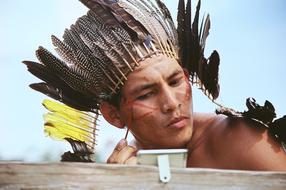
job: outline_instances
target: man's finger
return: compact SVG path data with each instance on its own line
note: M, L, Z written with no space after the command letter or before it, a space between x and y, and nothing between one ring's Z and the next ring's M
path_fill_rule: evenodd
M130 165L136 165L137 163L137 157L133 156L131 157L125 161L125 164Z
M131 157L135 155L137 151L137 149L131 146L127 146L123 148L117 155L117 163L122 164L124 164L126 160L127 160Z
M127 141L125 139L121 139L116 146L114 150L115 153L115 151L119 152L125 147L127 146Z
M113 151L109 158L108 157L107 163L118 163L118 156L119 152L127 146L127 141L125 139L121 139L116 146Z

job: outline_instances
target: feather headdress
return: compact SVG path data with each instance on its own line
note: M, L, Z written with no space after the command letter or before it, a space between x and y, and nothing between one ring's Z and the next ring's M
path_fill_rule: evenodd
M176 29L169 11L162 1L158 0L154 3L150 0L79 0L90 9L87 14L79 18L70 28L65 30L62 41L55 36L51 36L52 42L59 57L55 56L46 49L40 46L36 51L36 56L40 62L24 61L30 72L45 82L30 84L31 88L41 92L75 109L86 112L91 112L98 114L99 105L101 101L109 98L113 95L117 93L127 79L128 74L133 71L140 62L148 57L155 56L161 54L178 60L181 65L189 71L191 83L198 83L204 93L212 100L217 99L219 92L218 77L219 55L215 50L207 60L204 56L204 51L206 39L209 33L210 25L210 20L208 15L203 21L199 30L199 20L200 0L198 3L193 23L191 17L191 0L185 5L184 0L179 0L178 15L178 27ZM85 143L84 139L78 139L68 138L69 142L78 140Z

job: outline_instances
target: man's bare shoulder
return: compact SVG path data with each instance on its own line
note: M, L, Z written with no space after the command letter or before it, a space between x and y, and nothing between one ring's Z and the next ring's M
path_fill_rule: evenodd
M204 127L204 133L207 136L206 141L207 148L210 152L210 154L220 166L227 168L257 170L286 170L286 155L280 144L272 137L268 133L266 129L253 122L240 118L231 118L223 116L212 115L206 122L211 124Z

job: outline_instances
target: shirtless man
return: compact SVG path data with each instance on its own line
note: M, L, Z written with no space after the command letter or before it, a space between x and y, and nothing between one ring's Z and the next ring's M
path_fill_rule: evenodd
M205 93L210 94L213 100L219 95L218 76L219 55L215 50L209 58L205 58L203 53L210 26L209 16L206 16L203 26L198 27L200 0L198 4L193 22L191 25L191 1L179 0L178 11L178 27L176 28L167 9L161 1L157 0L155 6L151 1L127 0L81 0L90 10L87 14L79 18L77 22L64 32L62 41L52 35L52 41L61 59L51 53L43 47L39 47L36 53L40 63L32 62L25 62L32 73L45 82L32 84L32 88L39 91L76 109L97 113L100 111L105 119L114 126L120 128L127 127L135 137L136 147L131 146L124 140L120 141L109 158L108 163L132 164L136 163L136 150L141 149L152 149L185 148L189 149L187 167L204 167L230 169L261 170L286 170L286 155L280 144L270 137L265 129L259 128L247 120L231 118L219 115L193 113L192 102L192 93L189 78L198 80ZM84 140L74 138L75 143L85 144ZM90 156L90 152L86 151L86 155Z
M121 97L119 106L115 106L107 102L102 103L100 109L105 119L113 125L119 128L127 127L132 133L136 140L137 146L131 146L123 139L118 143L113 152L107 161L108 163L131 164L136 164L136 150L141 149L188 148L188 154L187 167L202 167L226 169L257 170L286 170L286 154L283 150L280 144L267 134L267 130L255 126L243 119L231 119L225 116L211 114L193 113L191 87L187 79L181 66L173 59L163 56L143 60L139 67L129 75L127 81L121 90Z

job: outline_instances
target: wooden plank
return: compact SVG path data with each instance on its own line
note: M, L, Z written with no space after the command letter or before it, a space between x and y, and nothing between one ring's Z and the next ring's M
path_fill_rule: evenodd
M177 168L171 168L172 179L166 184L159 182L158 168L151 166L138 166L112 165L88 163L36 163L38 164L0 162L0 189L23 189L27 190L62 189L146 189L221 189L232 189L253 190L257 189L262 190L268 189L275 190L286 190L286 172L260 172L246 171L188 168L183 169Z

